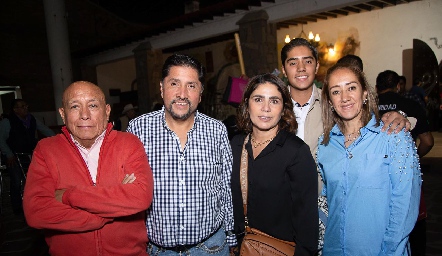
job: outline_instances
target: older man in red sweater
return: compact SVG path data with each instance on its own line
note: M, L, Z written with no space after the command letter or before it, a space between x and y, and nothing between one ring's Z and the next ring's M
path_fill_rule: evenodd
M146 255L147 235L145 225L145 211L151 203L153 194L153 176L142 143L133 134L114 131L108 122L110 107L105 101L104 95L99 87L89 82L79 81L70 85L63 94L63 107L58 110L66 126L62 128L62 133L50 138L41 140L36 147L28 173L24 194L24 210L27 222L32 227L44 229L50 255Z

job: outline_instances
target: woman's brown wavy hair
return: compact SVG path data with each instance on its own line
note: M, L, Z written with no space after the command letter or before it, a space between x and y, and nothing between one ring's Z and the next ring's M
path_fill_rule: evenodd
M258 87L259 85L267 83L274 84L282 95L283 105L282 116L278 124L278 129L287 131L295 134L298 126L293 109L293 103L289 92L286 84L278 77L272 74L267 73L255 76L249 80L248 84L246 88L241 102L237 111L237 128L242 131L248 134L252 132L252 124L248 110L249 106L248 104L250 96Z

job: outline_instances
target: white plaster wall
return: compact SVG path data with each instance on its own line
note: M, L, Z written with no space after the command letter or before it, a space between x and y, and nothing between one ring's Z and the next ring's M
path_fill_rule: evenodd
M134 58L129 58L97 66L97 81L98 85L103 91L105 95L106 99L109 104L119 103L119 96L109 96L109 89L121 89L121 92L130 91L132 82L136 77L136 69L135 65Z
M438 45L442 44L442 0L426 0L403 4L378 10L345 16L340 16L336 19L322 20L315 23L309 23L303 27L304 32L308 35L309 31L320 34L321 40L330 43L334 43L352 34L361 42L359 48L356 52L362 59L364 63L364 70L370 84L374 85L376 77L378 73L387 69L393 70L402 75L403 69L403 62L402 57L403 51L413 47L413 39L419 39L427 43L433 51L440 64L442 57L442 48L438 49L434 41L429 39L435 36L438 40ZM285 35L297 36L301 30L301 26L295 26L288 29L282 29L278 30L278 41L279 49L284 43Z

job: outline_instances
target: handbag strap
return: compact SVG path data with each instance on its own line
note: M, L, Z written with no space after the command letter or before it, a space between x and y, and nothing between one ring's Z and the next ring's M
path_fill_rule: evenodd
M248 228L247 207L248 186L248 154L246 148L245 150L245 145L246 145L249 139L250 135L247 135L245 138L242 150L241 160L240 167L240 180L242 196L245 220L245 225L246 229Z

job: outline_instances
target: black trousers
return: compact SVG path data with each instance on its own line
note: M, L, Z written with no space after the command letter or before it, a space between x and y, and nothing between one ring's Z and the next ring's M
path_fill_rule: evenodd
M416 256L425 256L426 254L426 219L423 219L416 222L415 226L410 234L409 238L411 250L411 255Z

